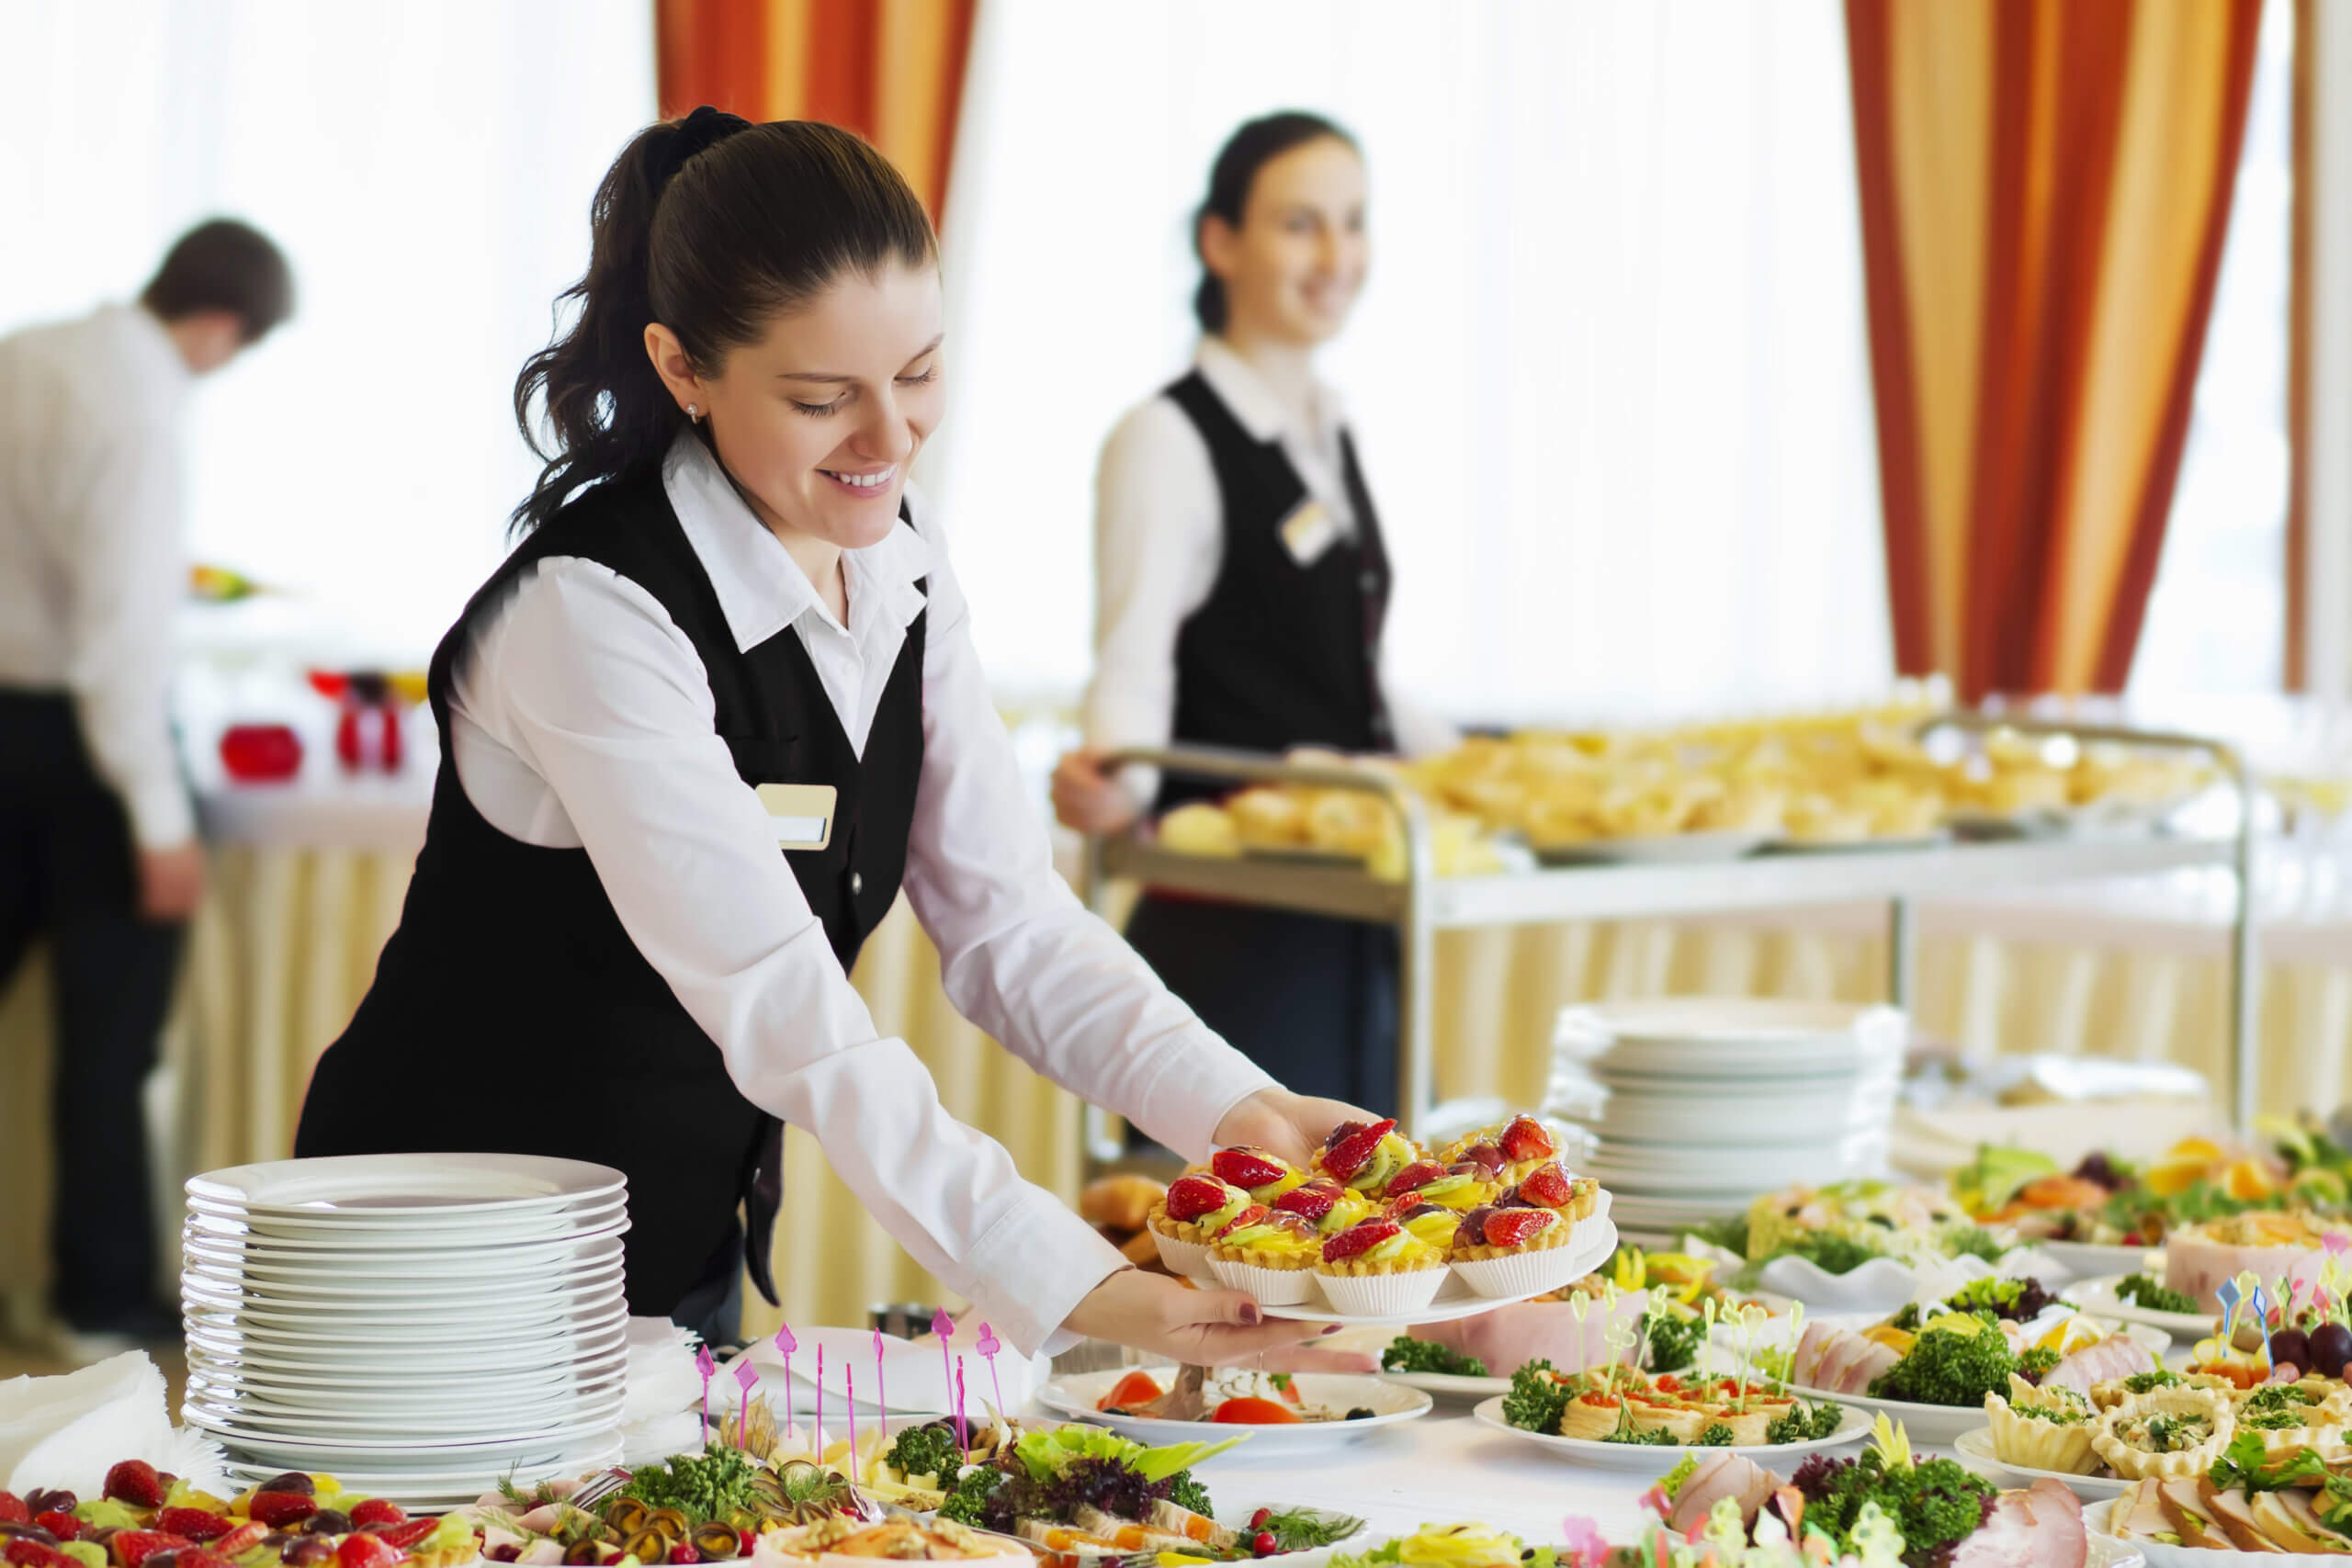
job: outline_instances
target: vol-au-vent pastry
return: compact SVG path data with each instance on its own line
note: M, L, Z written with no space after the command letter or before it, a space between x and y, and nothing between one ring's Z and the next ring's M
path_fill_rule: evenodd
M2211 1389L2164 1389L2132 1398L2098 1415L2091 1438L2097 1454L2116 1475L2128 1481L2156 1477L2189 1477L2203 1474L2222 1453L2234 1435L2235 1418L2226 1398Z
M2098 1414L2087 1403L2068 1391L2041 1389L2012 1373L2008 1396L1988 1393L1984 1401L1996 1455L2004 1464L2070 1474L2089 1474L2098 1470L2101 1462L2091 1442Z

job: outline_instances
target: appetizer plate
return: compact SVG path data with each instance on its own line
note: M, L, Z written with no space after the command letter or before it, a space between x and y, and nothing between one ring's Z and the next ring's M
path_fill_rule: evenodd
M328 1215L343 1225L424 1225L435 1229L489 1216L536 1215L605 1204L625 1193L627 1178L617 1169L586 1162L511 1154L437 1153L353 1156L280 1161L229 1168L192 1178L185 1185L190 1200L254 1215Z
M1457 1276L1450 1273L1428 1305L1391 1314L1349 1315L1317 1303L1267 1308L1269 1316L1297 1321L1361 1325L1397 1325L1441 1323L1478 1314L1544 1293L1591 1272L1615 1252L1619 1234L1605 1210L1577 1224L1577 1231L1590 1237L1557 1249L1569 1255L1555 1282L1514 1295L1482 1296ZM1204 1272L1194 1281L1211 1290L1225 1288L1213 1275Z
M1095 1406L1129 1372L1141 1370L1165 1385L1178 1374L1172 1365L1069 1375L1048 1382L1036 1396L1043 1406L1077 1420L1107 1427L1148 1447L1197 1440L1218 1441L1246 1434L1250 1441L1234 1452L1253 1461L1280 1456L1303 1458L1320 1453L1379 1429L1419 1418L1433 1408L1430 1395L1375 1376L1300 1373L1293 1381L1303 1401L1312 1406L1340 1411L1361 1407L1374 1411L1371 1417L1281 1425L1245 1425L1162 1420L1101 1412Z
M1640 1473L1661 1474L1676 1466L1685 1454L1733 1453L1769 1464L1858 1442L1870 1435L1872 1416L1839 1399L1801 1392L1812 1402L1839 1404L1845 1410L1838 1427L1827 1438L1790 1444L1716 1448L1611 1443L1532 1432L1512 1426L1503 1418L1503 1398L1488 1398L1472 1412L1477 1422L1521 1440L1549 1449L1574 1463L1588 1467Z
M2097 1244L2043 1239L2032 1244L2037 1250L2049 1256L2078 1280L2104 1277L2121 1277L2143 1271L2161 1280L2164 1269L2164 1254L2161 1247Z
M2021 1487L2030 1486L2034 1481L2045 1479L2054 1480L2070 1488L2086 1506L2116 1497L2134 1483L2118 1478L2062 1472L2011 1464L1998 1459L1988 1424L1963 1433L1951 1444L1955 1450L1974 1467L1990 1473L1991 1477Z
M1775 840L1775 833L1733 829L1721 831L1635 836L1564 843L1530 842L1530 847L1540 864L1550 866L1607 864L1679 863L1734 860L1749 855Z
M1383 1371L1378 1375L1383 1381L1429 1394L1436 1398L1483 1399L1509 1393L1511 1385L1510 1378L1491 1376L1478 1377L1453 1374Z
M2060 1292L2061 1299L2096 1314L2158 1330L2173 1338L2193 1342L2212 1333L2216 1319L2205 1313L2182 1314L2144 1309L2119 1298L2115 1289L2127 1275L2085 1280Z
M1864 1394L1838 1393L1792 1383L1792 1390L1807 1398L1833 1400L1875 1413L1882 1412L1905 1427L1915 1443L1952 1446L1963 1433L1986 1424L1983 1405L1946 1406L1880 1398ZM2168 1343L2159 1332L2140 1325L2109 1325L2145 1348L2161 1362Z
M2344 1568L2346 1558L2340 1554L2313 1554L2278 1552L2256 1554L2179 1546L2144 1538L2120 1539L2113 1534L2113 1514L2123 1501L2118 1497L2086 1507L2084 1519L2092 1553L2086 1568L2101 1568L2098 1552L2103 1548L2140 1558L2151 1568L2217 1568L2230 1557L2259 1555L2263 1568ZM2129 1568L2120 1560L2108 1568Z

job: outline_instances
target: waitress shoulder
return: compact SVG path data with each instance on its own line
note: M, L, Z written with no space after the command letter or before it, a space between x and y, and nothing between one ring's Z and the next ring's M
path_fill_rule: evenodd
M1083 722L1090 747L1165 746L1172 736L1176 697L1176 644L1182 624L1207 603L1225 563L1224 502L1207 439L1171 394L1172 387L1130 409L1104 443L1097 470L1095 673L1086 697ZM1249 363L1216 336L1202 339L1193 370L1251 440L1278 446L1310 497L1331 518L1338 537L1353 537L1358 525L1345 476L1349 441L1343 404L1333 388L1317 382L1311 414L1303 419L1285 408ZM1459 744L1459 733L1447 720L1402 695L1384 657L1380 680L1398 750L1408 756L1432 754ZM1143 800L1153 793L1149 774L1138 769L1127 780Z
M946 1113L928 1072L902 1040L883 1036L848 979L715 725L714 697L694 644L647 590L588 559L552 554L521 574L505 600L484 615L454 675L451 755L466 796L492 827L529 844L584 849L628 937L723 1055L732 1082L752 1104L819 1137L830 1164L897 1240L953 1292L983 1304L1009 1340L1033 1351L1121 1258L1061 1201L1023 1180L1001 1146ZM1086 911L1054 869L1042 819L989 695L970 635L968 606L923 502L909 491L910 525L843 558L850 620L838 622L779 543L747 509L701 441L677 442L663 469L664 489L741 649L783 634L800 637L847 739L862 753L891 670L917 616L927 616L922 677L923 751L903 887L942 957L943 984L956 1009L1046 1077L1127 1116L1170 1147L1199 1154L1227 1111L1272 1081L1198 1023L1114 933Z

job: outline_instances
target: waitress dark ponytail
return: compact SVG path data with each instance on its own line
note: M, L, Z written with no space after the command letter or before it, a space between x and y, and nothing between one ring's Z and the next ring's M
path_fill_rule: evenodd
M514 386L514 412L526 441L545 463L536 487L511 516L516 531L537 529L585 487L656 468L687 419L655 371L643 342L646 325L658 321L673 331L698 373L716 374L729 350L762 339L771 321L850 271L871 273L894 259L920 267L936 261L936 242L921 201L889 162L852 132L813 121L754 124L705 107L684 119L653 125L634 138L608 171L592 204L591 255L586 275L560 299L580 301L571 330L526 362ZM532 416L540 406L553 442L544 446Z
M1202 223L1215 215L1238 231L1242 225L1248 197L1256 175L1265 164L1294 148L1322 138L1334 138L1355 149L1357 142L1348 131L1325 117L1304 111L1281 111L1247 122L1233 132L1213 163L1207 193L1194 218L1193 231L1196 256L1201 255L1199 239ZM1221 333L1227 321L1227 306L1223 283L1207 268L1203 256L1203 276L1194 295L1194 311L1204 333Z

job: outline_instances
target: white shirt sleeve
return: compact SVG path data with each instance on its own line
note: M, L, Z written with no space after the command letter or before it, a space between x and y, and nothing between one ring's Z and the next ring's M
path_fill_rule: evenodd
M187 581L183 542L184 482L178 437L165 426L100 423L85 426L104 434L78 467L85 477L64 524L67 553L72 560L66 682L87 748L98 773L122 799L139 846L158 850L184 843L194 836L194 823L167 719L175 617Z
M1087 744L1099 749L1166 746L1173 730L1176 642L1181 625L1206 601L1222 564L1222 502L1207 446L1187 415L1170 400L1159 396L1131 411L1107 439L1098 466L1095 526L1096 612L1094 675L1086 695L1082 721ZM1122 776L1139 802L1148 805L1158 787L1157 772L1137 767Z
M480 630L457 685L468 718L548 783L631 940L723 1054L732 1080L752 1102L817 1137L833 1168L889 1233L952 1291L981 1304L1008 1341L1034 1353L1088 1291L1123 1263L1117 1253L1053 1195L1023 1180L1002 1147L946 1113L927 1071L903 1041L881 1036L840 964L714 724L713 700L693 644L643 589L592 562L549 558ZM982 1025L1050 1043L1030 1058L1069 1069L1072 1086L1142 1095L1112 1103L1190 1135L1197 1100L1165 1089L1139 1058L1164 1041L1106 1042L1117 1001L1173 1034L1163 1012L1116 984L1063 984L1069 959L1051 966L1056 986L999 1002L994 987L1021 986L1041 973L1038 957L1065 942L1040 889L958 888L971 841L994 840L999 849L977 855L982 877L1009 863L1026 870L1022 835L1044 838L1025 798L1001 818L965 820L964 813L1003 810L1001 768L962 709L969 644L944 626L942 699L956 711L924 719L929 745L909 880L944 956L951 994L975 995ZM935 786L950 769L969 767L974 778Z

